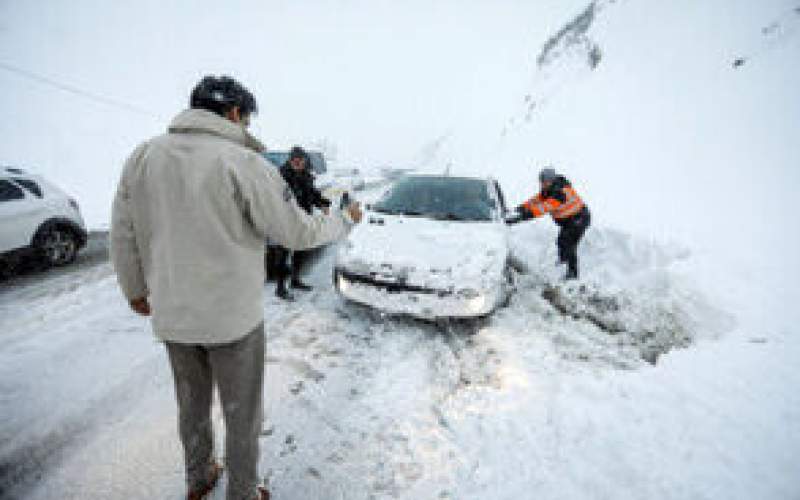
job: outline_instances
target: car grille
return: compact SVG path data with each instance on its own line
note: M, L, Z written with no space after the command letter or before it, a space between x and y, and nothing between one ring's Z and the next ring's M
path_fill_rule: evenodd
M386 291L390 293L411 292L425 294L436 295L440 297L450 296L454 294L453 290L443 290L397 282L382 279L369 276L362 275L340 270L339 275L351 282L366 284Z

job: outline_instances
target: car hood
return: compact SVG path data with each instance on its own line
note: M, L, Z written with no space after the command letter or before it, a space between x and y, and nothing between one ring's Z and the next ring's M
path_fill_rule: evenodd
M340 249L337 259L337 267L353 273L379 280L440 289L448 289L454 287L484 288L495 285L501 278L508 254L507 230L504 224L492 222L439 221L418 217L394 216L370 213L365 215L363 223L354 229Z

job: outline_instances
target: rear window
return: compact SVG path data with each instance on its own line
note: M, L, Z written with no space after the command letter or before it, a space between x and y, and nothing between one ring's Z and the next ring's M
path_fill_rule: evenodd
M486 221L492 220L493 204L488 194L486 181L480 179L449 177L433 177L411 176L399 180L373 208L377 211L392 214L398 214L448 220Z
M23 187L40 199L43 196L41 188L37 183L28 179L24 179L17 178L13 179L15 183Z
M24 199L24 193L22 189L18 186L6 180L0 180L0 202L4 202L16 200Z

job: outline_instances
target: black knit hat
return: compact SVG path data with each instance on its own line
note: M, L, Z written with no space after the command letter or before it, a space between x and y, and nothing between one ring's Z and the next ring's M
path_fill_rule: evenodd
M194 88L190 97L190 107L196 109L204 109L222 116L234 107L238 107L243 115L249 115L258 112L256 101L252 93L236 80L226 75L219 76L207 75Z
M290 159L301 158L306 159L307 155L305 151L302 147L298 146L295 146L291 149L290 154Z

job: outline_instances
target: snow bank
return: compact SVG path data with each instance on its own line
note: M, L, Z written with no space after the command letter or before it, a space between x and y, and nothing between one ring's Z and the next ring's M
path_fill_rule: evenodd
M515 255L524 265L524 274L518 278L518 286L530 294L532 290L552 306L553 310L576 321L588 323L597 328L591 335L601 340L606 349L630 352L654 364L660 355L676 347L687 347L697 338L715 338L732 328L734 320L703 293L691 279L683 274L681 265L691 259L691 252L679 246L648 241L611 229L590 227L579 248L582 280L571 282L563 282L564 267L558 265L554 231L550 228L537 227L532 223L515 226L512 237ZM553 312L544 311L547 316Z

